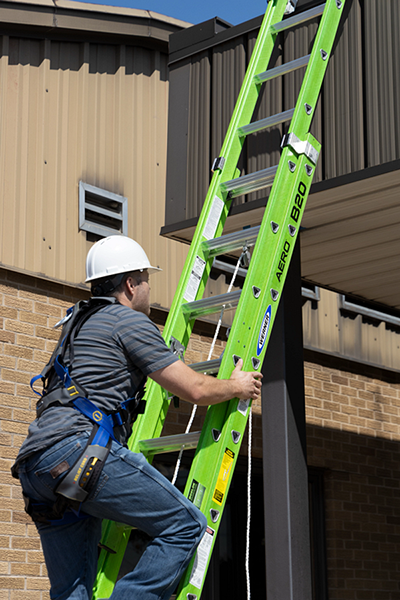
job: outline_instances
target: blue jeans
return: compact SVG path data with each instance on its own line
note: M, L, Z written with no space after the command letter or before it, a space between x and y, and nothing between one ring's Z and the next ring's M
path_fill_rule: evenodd
M118 581L110 598L114 600L167 600L171 595L203 536L206 526L206 517L165 478L147 462L143 455L134 453L113 442L111 450L97 485L83 505L84 511L92 517L70 524L55 526L37 523L51 586L50 598L60 600L90 600L97 567L98 543L101 539L101 519L108 519L139 528L153 538L133 571ZM42 452L37 453L21 463L19 471L20 480L24 493L31 499L53 504L56 498L53 492L63 475L53 479L50 471L65 460L72 466L82 452L87 442L88 434L80 433L69 437Z

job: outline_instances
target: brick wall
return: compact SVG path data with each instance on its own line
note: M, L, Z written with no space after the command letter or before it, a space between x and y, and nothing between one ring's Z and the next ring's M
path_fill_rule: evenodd
M400 517L399 502L400 376L309 353L305 369L309 465L323 469L325 482L326 537L329 592L330 600L396 600L400 598L396 563L400 547ZM30 378L39 372L49 357L58 335L51 328L63 315L66 308L87 294L83 291L0 270L0 600L44 600L48 598L48 582L36 529L24 512L19 485L10 475L10 467L34 415L35 400L29 386ZM183 432L191 410L190 404L181 401L179 411L171 406L167 417L166 433ZM186 356L187 362L198 362L207 359L210 336L198 331L192 338ZM262 458L260 405L254 409L253 432L253 456ZM200 430L206 409L199 407L192 430ZM218 340L213 358L219 356L223 348L223 342ZM242 453L247 454L246 436L242 445Z
M19 484L11 478L10 468L21 444L26 435L29 423L35 418L35 399L29 385L31 377L39 373L50 356L58 335L51 327L65 314L65 309L84 296L83 292L0 269L0 600L40 600L48 598L48 581L39 539L34 525L25 512Z
M338 365L338 360L320 357L319 364L309 362L305 364L306 385L308 465L324 468L325 492L326 538L329 600L398 600L400 596L400 582L398 564L400 545L400 376L373 369L360 369L358 374L350 363Z

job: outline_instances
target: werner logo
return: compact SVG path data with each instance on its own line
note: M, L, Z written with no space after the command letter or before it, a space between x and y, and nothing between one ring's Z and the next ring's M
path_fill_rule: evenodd
M261 353L265 344L271 319L271 305L269 305L265 313L262 324L260 330L257 346L257 355L258 357Z

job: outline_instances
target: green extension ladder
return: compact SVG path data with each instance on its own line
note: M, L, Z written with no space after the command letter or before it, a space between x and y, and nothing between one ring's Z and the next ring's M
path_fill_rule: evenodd
M245 371L260 371L266 350L320 151L320 145L309 132L311 123L343 9L345 0L327 0L325 4L283 19L289 0L270 0L219 157L214 162L212 179L163 335L167 343L182 354L187 347L195 319L228 308L236 307L235 317L222 359L190 366L199 372L218 373L218 378L229 378L238 358L243 358ZM148 384L146 412L136 422L128 445L132 451L144 453L150 461L157 452L177 450L184 444L186 448L197 447L184 494L207 516L209 527L178 588L177 600L199 600L249 413L250 402L234 400L208 408L201 436L192 433L160 438L170 399L169 393L152 381ZM289 133L284 136L279 165L239 177L237 165L246 136L290 120ZM104 521L98 569L93 598L108 598L112 592L129 538L130 528L122 524ZM295 108L255 122L251 120L263 82L307 66ZM216 255L231 253L253 245L254 249L243 288L239 291L203 299L203 293ZM278 33L320 16L320 22L311 54L267 71ZM222 236L232 198L271 186L270 194L261 226Z

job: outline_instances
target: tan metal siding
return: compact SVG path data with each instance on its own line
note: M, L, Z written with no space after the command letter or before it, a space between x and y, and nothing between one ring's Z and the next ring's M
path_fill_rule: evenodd
M320 301L314 304L307 300L303 306L303 326L304 348L333 355L374 366L396 371L400 371L400 332L382 321L365 320L361 314L346 314L340 307L340 298L337 294L320 288Z
M3 36L1 40L0 81L0 122L1 126L0 157L1 191L0 206L1 224L0 263L4 266L76 285L84 282L84 260L91 243L86 238L86 232L78 232L78 186L79 180L128 197L128 233L145 246L151 260L166 270L152 280L152 302L163 307L170 306L186 252L186 247L158 236L164 219L168 86L167 77L167 56L159 51L134 46L40 40Z

